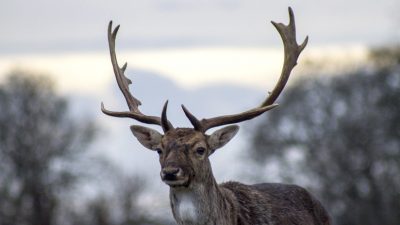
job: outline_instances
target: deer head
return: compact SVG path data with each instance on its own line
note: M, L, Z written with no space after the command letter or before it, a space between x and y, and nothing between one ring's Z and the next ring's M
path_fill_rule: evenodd
M301 45L297 45L294 16L292 9L289 7L289 15L290 21L288 25L272 22L272 23L278 31L282 39L284 46L284 62L280 78L272 91L259 106L244 112L236 114L219 116L212 118L197 119L186 107L182 105L183 111L193 126L193 128L175 128L167 118L167 111L168 101L165 103L160 117L154 116L144 115L139 109L141 102L132 95L129 90L129 85L132 82L123 74L127 66L126 62L121 68L118 64L115 51L115 41L119 26L112 30L112 20L108 27L108 38L111 60L114 72L118 85L126 100L129 110L124 112L116 112L105 109L102 102L101 108L102 112L110 116L119 117L128 117L143 123L162 126L163 134L151 128L135 125L131 126L131 131L141 144L148 149L158 152L161 166L160 176L164 182L172 187L186 187L196 183L201 183L209 179L212 175L210 163L208 157L231 140L240 128L236 125L232 125L224 127L210 134L206 134L208 129L224 125L234 124L254 118L271 109L275 108L278 105L274 103L285 86L292 70L297 63L297 59L307 43L308 36Z

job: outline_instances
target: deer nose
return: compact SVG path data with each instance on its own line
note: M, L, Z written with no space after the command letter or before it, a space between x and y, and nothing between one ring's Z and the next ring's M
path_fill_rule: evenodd
M166 167L162 169L161 174L162 179L167 180L174 180L178 177L177 176L181 170L179 167Z

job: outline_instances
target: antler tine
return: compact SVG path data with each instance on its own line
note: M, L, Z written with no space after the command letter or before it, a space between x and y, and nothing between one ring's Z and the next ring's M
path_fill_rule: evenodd
M297 64L297 60L300 54L306 46L308 42L308 35L305 39L301 45L298 45L296 39L296 33L295 20L293 11L290 6L288 10L289 12L289 23L287 26L281 23L277 23L272 21L271 22L275 27L278 31L282 39L284 46L284 61L280 77L278 81L270 95L265 99L261 106L265 106L273 104L278 97L285 86L289 78L290 74L292 70Z
M167 114L168 100L167 100L164 105L163 108L161 118L161 125L163 129L164 132L167 132L169 130L175 129L174 128L170 122L169 122L167 118Z
M195 130L202 131L203 131L203 126L201 122L182 104L181 106L186 116L189 120L193 126Z
M129 91L129 84L132 84L131 80L127 78L124 74L125 71L127 67L127 63L124 64L122 68L119 67L116 56L115 47L116 36L120 26L116 26L114 30L112 32L112 21L110 21L108 28L108 38L110 55L113 68L116 79L117 79L117 83L126 100L127 103L130 110L131 111L138 112L140 113L138 106L142 104L139 100L132 96L132 95Z
M252 109L238 114L228 115L221 116L212 118L199 120L183 106L181 107L183 108L186 115L196 130L203 132L205 132L209 129L215 127L229 124L238 123L247 120L249 120L262 114L263 113L276 107L279 104L274 104L266 106Z
M104 105L105 104L101 103L101 108L102 112L109 116L120 117L124 117L131 118L143 123L159 125L162 126L164 131L166 131L173 128L172 124L167 120L164 121L165 126L164 126L160 117L144 115L138 108L142 103L132 95L129 90L129 86L133 82L125 76L124 73L127 67L127 62L120 68L118 64L115 49L115 44L117 33L119 29L119 25L112 29L112 21L110 21L108 27L108 38L111 61L117 82L119 88L123 94L128 106L129 111L122 112L118 112L112 111L105 109Z
M308 41L308 36L301 45L297 45L296 36L295 20L293 11L289 6L289 17L290 21L287 26L281 23L272 22L272 23L278 31L282 39L284 46L284 61L281 75L271 94L265 99L259 107L238 114L221 116L212 118L199 120L195 117L183 106L183 110L193 125L195 129L204 132L211 128L228 124L237 123L254 118L269 110L279 105L273 104L280 94L285 86L292 70L296 66L298 57L305 47Z

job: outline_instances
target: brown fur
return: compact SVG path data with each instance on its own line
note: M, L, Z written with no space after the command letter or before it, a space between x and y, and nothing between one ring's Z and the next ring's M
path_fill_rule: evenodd
M211 165L208 157L217 149L212 149L210 145L222 147L232 137L237 130L228 127L211 135L207 135L189 128L178 128L167 132L162 138L157 148L161 151L160 160L162 171L166 168L178 168L182 171L177 174L175 179L185 181L178 184L161 178L170 186L170 198L171 208L176 222L180 225L295 225L330 225L329 216L318 200L314 198L303 188L293 185L270 183L247 185L236 182L229 182L218 185L213 175ZM200 147L205 149L205 154L198 154L197 149Z
M124 95L129 107L130 112L115 112L106 110L102 103L102 111L107 115L119 117L129 117L144 123L160 125L166 133L163 135L155 130L140 126L131 126L132 132L142 145L159 153L161 168L160 176L163 181L170 186L170 193L171 207L177 223L181 225L318 225L330 225L328 215L319 202L312 197L309 193L300 187L280 184L269 184L247 185L235 182L230 182L218 185L214 178L208 157L231 140L238 130L238 126L228 126L220 129L209 135L204 134L208 129L229 124L233 124L252 119L277 106L273 104L285 86L292 70L297 63L297 59L307 44L308 36L300 46L296 40L296 34L294 14L289 6L289 15L290 21L288 25L272 22L279 33L284 44L284 64L280 78L273 90L260 106L238 114L228 115L199 120L182 105L183 111L195 128L174 128L166 116L168 100L164 105L161 117L148 116L140 112L138 108L141 103L129 91L130 80L124 74L127 63L122 68L118 65L115 50L115 40L119 26L112 30L112 21L108 27L108 36L111 59L118 85Z

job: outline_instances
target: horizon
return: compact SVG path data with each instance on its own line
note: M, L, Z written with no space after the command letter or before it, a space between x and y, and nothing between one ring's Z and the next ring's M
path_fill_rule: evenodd
M279 48L241 48L237 47L201 48L175 48L156 50L127 50L117 51L117 56L120 63L128 62L127 77L133 80L137 74L131 72L141 73L146 71L158 74L163 77L172 81L182 88L195 90L214 85L234 85L252 88L262 91L271 88L278 79L283 62L283 46ZM101 95L115 82L108 51L104 51L86 52L27 54L19 54L11 56L0 56L0 81L9 73L15 70L28 71L49 76L56 81L56 85L61 93L70 94ZM343 46L307 47L299 60L299 65L295 67L290 85L299 78L309 75L307 69L309 63L317 63L331 62L333 68L339 65L347 68L367 61L368 48L358 45L353 46Z

